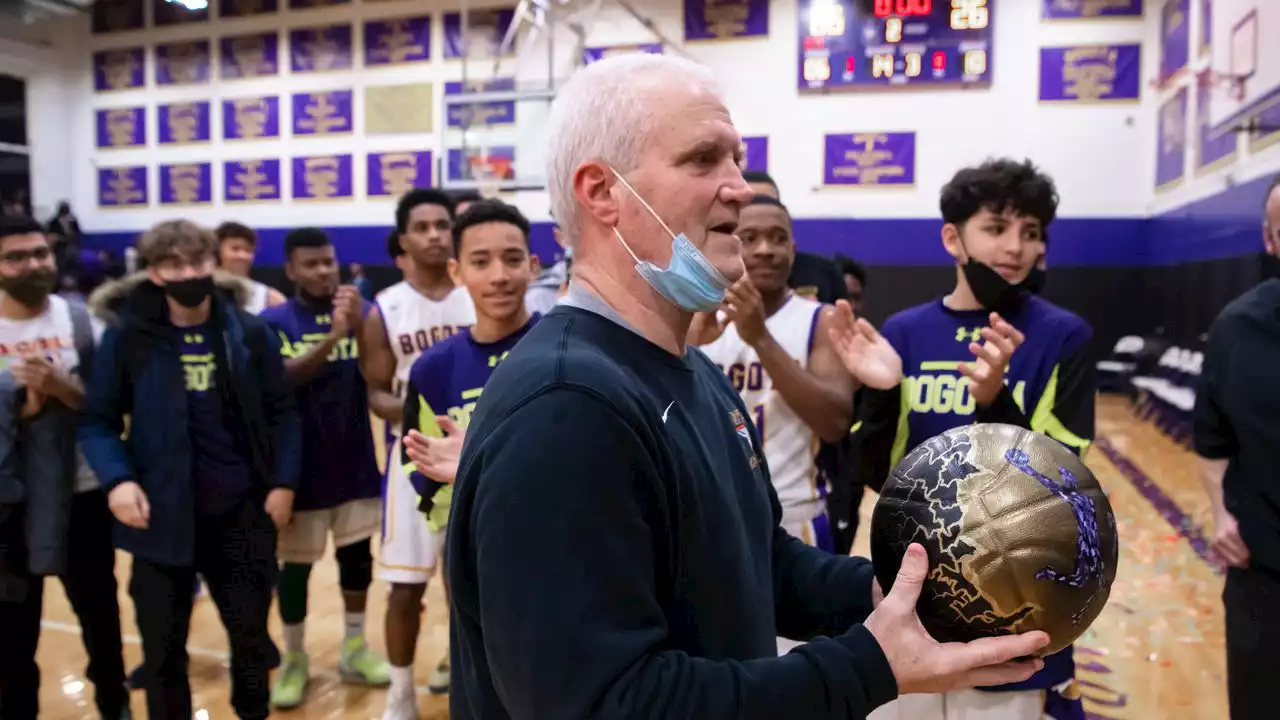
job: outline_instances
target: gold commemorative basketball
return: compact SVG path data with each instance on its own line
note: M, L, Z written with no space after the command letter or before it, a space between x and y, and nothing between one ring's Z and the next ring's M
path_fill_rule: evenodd
M1076 454L1046 435L1004 424L977 424L950 430L921 444L902 459L885 482L872 517L871 549L876 576L887 594L909 543L921 543L929 555L930 569L916 609L925 628L940 642L967 641L982 637L1043 630L1051 637L1041 655L1053 654L1074 642L1093 622L1106 604L1118 562L1118 539L1115 518L1107 498L1094 476Z

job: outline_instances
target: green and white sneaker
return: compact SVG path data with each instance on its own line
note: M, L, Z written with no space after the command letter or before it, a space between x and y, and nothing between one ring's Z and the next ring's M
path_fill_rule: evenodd
M276 681L272 687L270 700L272 707L285 709L298 707L302 702L309 680L309 656L304 652L285 652Z
M354 637L344 641L340 655L339 672L343 682L371 686L387 686L390 682L389 665L385 658L370 650L364 637Z
M449 692L451 684L451 673L449 660L447 655L436 667L430 674L428 678L428 688L431 693L436 694L445 694Z

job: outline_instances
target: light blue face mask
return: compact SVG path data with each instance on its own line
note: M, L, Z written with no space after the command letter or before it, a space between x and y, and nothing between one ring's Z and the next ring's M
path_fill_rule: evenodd
M693 244L683 232L676 236L652 208L615 169L615 175L623 186L635 197L672 238L672 255L669 267L665 270L648 261L640 261L615 226L612 232L636 262L636 270L659 294L680 308L690 312L710 312L719 309L730 283Z

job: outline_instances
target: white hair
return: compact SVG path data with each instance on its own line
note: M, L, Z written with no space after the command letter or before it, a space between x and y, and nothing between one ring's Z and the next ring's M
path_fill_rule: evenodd
M558 92L549 116L549 149L547 165L547 182L553 216L570 247L577 245L579 228L579 209L573 191L573 176L583 163L593 161L607 163L620 172L628 172L638 166L656 119L654 113L656 92L682 81L719 96L719 88L712 73L707 67L677 56L630 53L607 58L579 69Z

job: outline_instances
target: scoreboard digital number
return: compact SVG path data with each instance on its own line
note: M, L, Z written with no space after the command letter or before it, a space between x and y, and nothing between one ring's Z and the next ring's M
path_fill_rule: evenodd
M845 89L873 90L886 87L956 85L984 85L990 83L994 0L800 0L800 90L812 92Z

